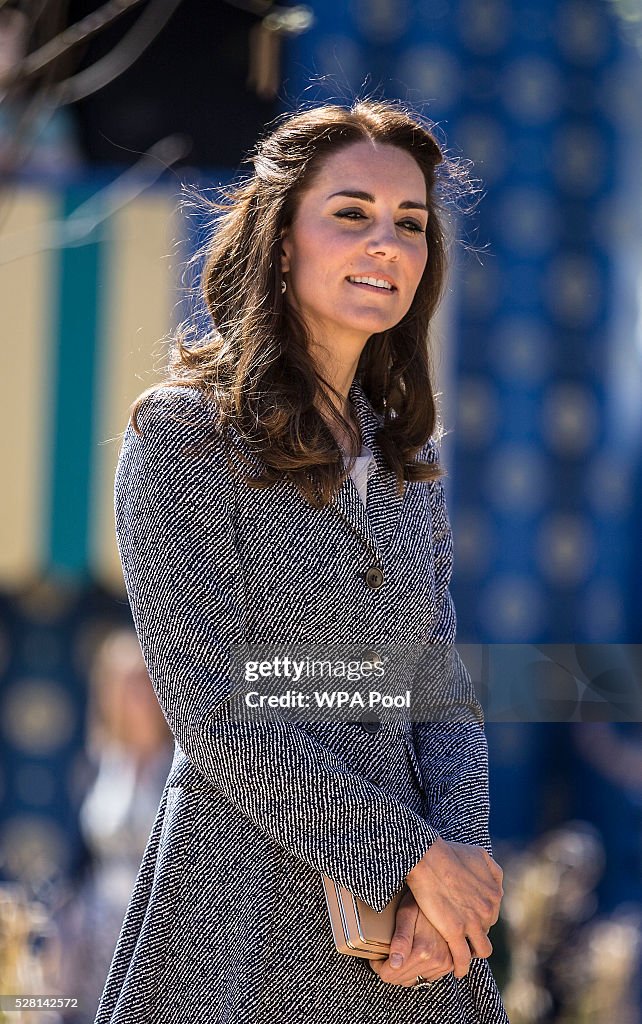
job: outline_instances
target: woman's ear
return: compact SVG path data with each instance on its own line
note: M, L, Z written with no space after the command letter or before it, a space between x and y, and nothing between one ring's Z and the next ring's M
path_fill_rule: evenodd
M281 273L287 273L290 269L290 262L291 248L288 233L286 231L281 237Z

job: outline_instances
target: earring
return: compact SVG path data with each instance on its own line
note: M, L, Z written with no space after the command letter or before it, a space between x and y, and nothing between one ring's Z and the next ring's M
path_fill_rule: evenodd
M282 280L281 287L281 291L284 295L287 289L287 284L285 280Z

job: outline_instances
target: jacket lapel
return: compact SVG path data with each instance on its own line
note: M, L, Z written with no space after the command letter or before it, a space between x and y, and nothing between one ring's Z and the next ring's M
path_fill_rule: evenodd
M376 440L376 434L383 422L383 416L376 413L366 396L360 381L355 377L349 392L359 426L363 443L373 451L376 467L369 477L366 509L351 478L347 477L331 504L354 531L370 549L375 558L381 559L383 553L390 545L401 511L407 488L407 481L402 495L398 495L395 475L388 469Z

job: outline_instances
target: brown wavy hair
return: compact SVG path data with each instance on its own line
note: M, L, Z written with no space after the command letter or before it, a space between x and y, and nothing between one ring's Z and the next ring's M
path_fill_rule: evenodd
M447 158L434 137L433 127L395 101L358 100L350 107L324 105L287 115L259 143L245 162L253 164L253 173L227 190L222 200L204 199L215 225L205 249L199 285L211 324L205 336L188 345L185 323L174 338L166 379L141 393L130 409L133 428L139 433L136 416L141 403L160 386L169 384L196 388L214 405L216 431L233 425L259 459L261 470L245 476L249 487L270 487L285 473L312 505L329 503L351 467L343 468L339 446L317 406L319 402L347 432L356 448L357 434L335 407L328 393L338 394L312 361L308 330L282 294L281 245L283 232L291 225L301 196L327 156L364 139L401 148L413 157L424 175L427 193L427 263L410 309L395 327L369 337L355 371L373 408L384 417L377 439L388 467L395 473L400 493L406 480L432 480L443 474L437 465L414 458L432 436L442 434L434 397L429 340L430 323L443 293L447 268L446 202L472 191L464 164Z

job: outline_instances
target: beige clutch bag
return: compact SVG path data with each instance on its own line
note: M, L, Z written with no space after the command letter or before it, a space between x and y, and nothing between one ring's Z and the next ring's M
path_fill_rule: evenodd
M351 894L347 889L323 874L324 890L334 939L337 950L343 954L378 960L384 960L389 952L390 944L395 928L395 918L398 905L405 891L406 887L395 896L381 912L377 912L361 900Z

